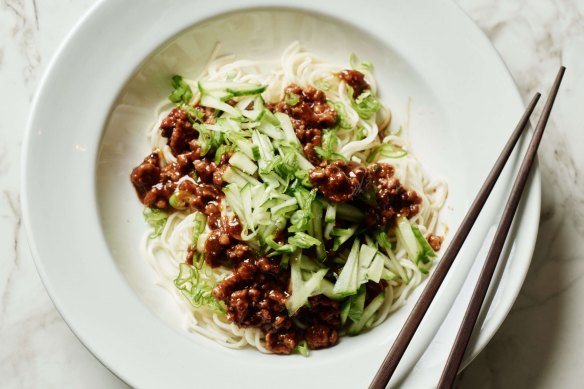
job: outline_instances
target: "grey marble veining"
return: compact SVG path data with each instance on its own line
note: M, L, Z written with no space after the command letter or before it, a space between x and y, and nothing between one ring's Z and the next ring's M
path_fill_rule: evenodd
M537 244L532 264L519 297L508 317L489 345L462 374L457 383L457 388L576 388L584 386L584 370L580 366L584 357L584 224L584 182L581 176L584 171L584 120L581 112L584 100L584 0L457 0L459 4L479 26L494 44L513 76L524 99L528 100L537 89L546 93L560 64L567 66L567 73L539 154L542 179L542 213ZM22 226L19 193L22 137L33 95L42 74L59 44L84 12L93 4L95 0L0 0L0 166L0 388L120 388L126 385L106 370L78 341L54 308L40 281L28 250Z
M19 193L20 179L20 147L33 96L43 72L59 44L78 19L94 2L85 0L67 1L4 0L0 2L0 108L0 194L0 388L126 387L95 359L74 336L53 306L40 281L28 249L21 222L21 213Z
M581 152L584 141L584 122L578 112L584 98L584 1L471 1L461 0L460 4L483 30L496 47L512 74L525 101L537 90L546 93L560 64L567 66L566 77L540 148L539 159L542 178L542 213L537 243L531 267L521 292L511 312L489 345L462 374L458 383L460 388L571 388L582 387L584 372L580 367L584 351L584 311L580 302L584 292L584 255L582 251L584 231L584 184L581 175L584 170L584 159Z

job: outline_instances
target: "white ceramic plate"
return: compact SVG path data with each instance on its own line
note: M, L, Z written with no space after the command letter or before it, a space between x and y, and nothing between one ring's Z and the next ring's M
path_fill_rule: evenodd
M383 101L391 106L399 123L408 97L412 97L411 136L413 149L432 176L442 176L449 181L450 195L443 217L452 230L456 228L524 108L510 75L487 40L455 5L447 0L409 0L357 2L345 0L296 0L294 4L268 0L207 2L187 0L104 0L94 7L70 35L49 68L37 95L25 142L23 192L26 229L39 272L58 309L79 338L112 371L133 386L145 388L254 386L259 387L328 387L355 388L367 386L423 287L418 288L405 306L377 328L357 337L344 339L337 347L312 353L310 357L263 355L253 350L232 351L182 330L172 302L153 282L153 275L137 249L144 227L139 203L127 176L148 151L143 131L153 123L154 106L168 94L168 79L173 73L192 74L200 69L217 41L223 41L223 51L249 58L276 57L293 39L334 62L345 63L351 51L375 64ZM465 283L481 259L486 235L497 221L517 160L506 170L406 354L392 382L414 387L431 386L447 353L471 286ZM534 246L539 216L539 174L534 174L504 261L506 269L497 275L498 294L492 293L467 358L467 363L488 342L508 312L522 284Z

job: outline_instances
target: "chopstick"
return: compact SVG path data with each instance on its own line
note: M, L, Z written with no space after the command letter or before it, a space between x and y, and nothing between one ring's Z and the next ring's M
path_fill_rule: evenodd
M499 224L469 304L438 385L440 389L452 387L467 347L499 259L518 206L530 172L544 131L564 73L566 68L562 66L557 75L537 125L525 156L521 165Z
M489 174L448 247L429 280L421 295L380 367L370 385L369 389L378 389L385 388L406 350L430 305L469 233L493 188L514 147L526 126L533 111L541 95L537 92L532 99ZM559 73L564 74L562 68Z
M493 188L514 147L528 123L530 117L541 95L537 92L531 101L490 172L444 254L437 265L427 284L387 355L381 365L370 385L369 389L380 389L385 388L400 361L432 301L448 272Z

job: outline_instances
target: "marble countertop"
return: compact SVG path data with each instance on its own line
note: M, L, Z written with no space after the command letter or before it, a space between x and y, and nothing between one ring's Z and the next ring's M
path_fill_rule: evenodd
M542 177L542 211L538 239L532 264L521 292L511 312L489 345L461 375L456 384L458 388L581 388L584 381L584 303L584 183L580 177L584 169L584 123L581 114L584 97L584 0L456 0L492 41L515 80L524 99L528 99L537 89L546 93L560 64L568 67L565 79L540 149L539 158ZM126 386L97 361L75 337L54 307L39 278L29 251L22 226L19 194L20 176L20 148L33 94L48 63L66 34L95 0L0 0L0 172L0 388L121 388Z

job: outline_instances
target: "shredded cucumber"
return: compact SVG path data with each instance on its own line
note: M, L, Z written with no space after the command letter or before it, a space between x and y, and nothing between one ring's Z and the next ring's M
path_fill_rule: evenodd
M312 273L306 277L303 277L302 270L300 266L301 256L301 251L298 251L292 258L290 263L291 269L291 278L290 280L292 292L286 303L286 306L291 316L301 307L306 304L313 291L317 289L327 273L328 269L324 268Z
M201 97L200 104L201 106L213 108L224 112L229 114L233 116L240 116L239 112L235 108L212 95L205 94Z
M258 168L254 161L250 159L247 155L242 152L235 152L228 161L233 166L248 174L252 175L256 172Z
M349 256L337 280L333 289L333 293L340 295L347 296L355 294L359 286L358 280L359 264L359 253L360 243L359 239L354 239L352 247Z
M422 235L417 227L404 217L403 217L398 220L398 227L396 230L396 234L398 239L404 247L410 259L415 262L418 266L428 264L432 259L436 257L436 253L432 249L430 245Z
M380 293L370 302L364 310L359 321L355 322L349 327L348 334L352 335L356 335L360 333L364 328L371 318L373 318L376 313L383 303L385 297L383 293Z
M217 92L228 93L234 96L242 96L255 95L264 92L268 85L261 85L249 83L244 83L220 81L199 81L198 86L199 90L203 93L209 93Z

